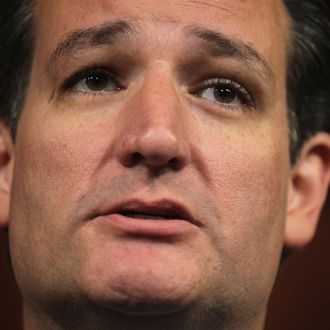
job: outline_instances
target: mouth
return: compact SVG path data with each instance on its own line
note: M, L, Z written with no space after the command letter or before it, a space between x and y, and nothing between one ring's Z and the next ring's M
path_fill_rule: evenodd
M178 216L165 214L155 213L140 213L132 211L123 211L118 213L129 218L142 219L151 219L168 220L179 219L180 217Z
M110 227L112 231L139 236L165 237L179 235L196 230L196 226L200 227L201 223L193 217L190 211L185 206L169 200L165 200L151 201L147 202L138 200L131 200L119 204L108 209L104 212L99 213L95 218L98 219L103 219Z
M190 221L188 220L192 217L189 216L186 211L181 210L177 206L171 205L166 205L168 206L162 205L157 206L155 205L151 206L141 205L140 206L136 205L129 206L125 206L123 210L119 209L117 213L129 218L140 219L151 220L149 219L162 220L170 220L177 219Z
M182 220L194 223L196 222L187 208L180 204L167 200L160 201L147 202L135 201L130 201L121 204L115 207L110 212L119 214L128 218L146 220Z

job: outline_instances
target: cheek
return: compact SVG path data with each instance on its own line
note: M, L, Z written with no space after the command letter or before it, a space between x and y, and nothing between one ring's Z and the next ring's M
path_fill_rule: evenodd
M286 184L286 172L279 159L280 155L269 150L265 153L256 149L263 148L260 146L249 150L246 145L238 149L223 150L221 160L213 161L214 167L211 171L216 179L214 182L214 190L222 196L221 201L233 211L245 208L253 210L273 210L278 202L285 198Z
M68 121L66 124L63 120L59 123L55 122L50 122L47 127L41 124L31 132L23 126L20 133L23 138L18 139L17 147L17 166L15 175L19 185L29 193L36 194L38 199L50 198L50 201L56 203L58 198L62 202L61 207L65 209L65 202L72 203L72 198L83 190L88 180L92 180L97 169L105 155L109 150L109 141L112 138L106 133L103 135L101 130L96 126L85 125L86 129L82 123Z
M102 136L96 125L89 127L88 131L77 121L63 120L59 123L55 120L33 120L22 117L15 147L15 169L13 186L11 214L13 221L12 228L18 230L20 234L16 235L18 244L44 244L50 248L58 246L61 242L75 219L69 219L72 214L72 210L78 199L88 188L89 182L93 180L95 174L108 148L109 137ZM39 253L43 253L45 247L33 249ZM32 128L24 123L34 123ZM50 243L53 240L57 242Z
M97 124L86 125L87 129L76 120L62 120L60 124L55 120L28 120L22 116L15 146L15 168L11 204L11 254L16 275L21 286L28 287L39 284L34 282L36 268L41 272L47 272L49 277L45 276L38 279L46 281L53 276L64 280L72 270L66 273L64 271L68 263L79 264L80 252L73 256L71 252L76 243L72 233L80 224L79 220L75 214L77 201L88 189L109 150L109 142L111 138L108 133L111 129L110 125L101 132ZM32 127L24 123L34 123ZM52 269L56 271L48 272Z
M263 305L272 287L277 270L283 243L288 175L289 175L289 164L285 140L281 141L256 136L252 139L239 137L233 134L229 137L224 137L220 140L215 138L200 146L205 150L209 150L208 146L214 146L212 150L205 155L211 177L208 189L216 207L213 220L208 230L209 246L206 250L214 252L212 264L215 270L210 276L209 282L215 283L221 291L221 283L226 283L234 295L238 294L239 299L252 306L252 300Z
M286 140L268 139L263 136L254 136L253 139L232 136L222 139L218 145L213 142L214 148L212 153L208 153L209 172L213 174L210 189L215 197L217 206L217 218L214 226L213 243L217 245L217 249L224 255L233 260L237 260L237 263L232 263L233 267L246 265L247 271L252 268L250 261L255 260L255 268L266 269L265 265L269 265L268 269L273 269L278 259L274 257L280 253L283 238L289 169L289 164ZM269 264L272 260L273 264Z

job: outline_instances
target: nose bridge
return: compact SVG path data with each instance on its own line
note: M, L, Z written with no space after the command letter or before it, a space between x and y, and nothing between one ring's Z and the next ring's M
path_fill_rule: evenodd
M120 160L125 165L132 165L137 162L142 162L150 167L157 167L170 164L180 167L185 164L189 153L185 130L183 106L180 99L171 70L160 62L156 63L145 76L140 88L129 103L127 111L127 124L126 131L122 134L119 153Z
M155 64L146 77L138 97L138 108L137 110L143 113L144 122L146 130L160 129L167 130L175 130L175 124L179 123L179 119L182 114L182 110L180 106L180 100L175 85L174 79L169 68L160 61L155 63Z

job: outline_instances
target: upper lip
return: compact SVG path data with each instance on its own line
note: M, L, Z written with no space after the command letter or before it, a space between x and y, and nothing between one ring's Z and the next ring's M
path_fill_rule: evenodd
M152 215L159 216L163 216L170 219L180 219L185 220L194 224L201 227L201 222L193 217L192 214L188 208L182 204L172 200L168 199L146 201L134 199L135 200L127 200L116 204L104 209L103 211L98 212L93 216L100 216L112 214L116 213L119 214L132 213Z

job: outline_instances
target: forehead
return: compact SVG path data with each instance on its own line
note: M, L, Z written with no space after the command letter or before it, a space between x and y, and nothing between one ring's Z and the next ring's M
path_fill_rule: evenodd
M146 34L162 37L176 32L180 33L188 26L194 25L211 29L242 40L251 45L272 62L272 53L276 50L277 56L281 56L279 46L280 44L284 50L288 34L288 18L282 0L203 0L199 1L185 0L170 0L166 1L152 0L124 0L120 1L108 0L97 0L93 1L83 0L73 0L69 1L63 0L37 0L36 11L38 46L44 50L54 47L63 36L74 30L79 30L93 26L101 25L114 20L122 19L136 22Z

